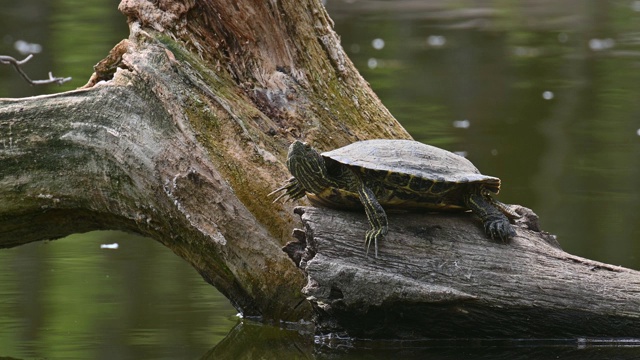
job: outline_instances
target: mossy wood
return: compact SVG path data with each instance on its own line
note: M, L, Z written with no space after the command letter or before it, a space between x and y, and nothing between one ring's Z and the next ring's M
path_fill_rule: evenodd
M156 239L193 265L205 280L216 286L246 316L258 316L268 320L297 320L310 318L310 307L300 293L305 278L281 250L297 220L290 206L273 206L267 195L287 173L284 163L287 147L294 138L304 138L327 147L335 147L364 137L409 137L383 106L343 52L324 7L318 0L265 2L220 0L152 3L135 0L123 0L119 6L130 24L130 37L115 45L111 53L95 67L95 73L84 88L59 94L29 98L0 100L0 247L8 247L98 229L117 229L139 233Z
M359 140L371 138L409 138L405 130L394 120L344 54L327 13L319 0L283 0L276 2L207 0L187 2L123 0L118 7L128 18L131 36L118 44L100 63L84 88L59 94L19 99L0 99L0 249L97 229L118 229L153 237L190 263L207 281L218 288L246 316L258 316L266 320L294 321L312 318L314 302L301 292L308 280L281 249L299 220L290 205L272 204L267 194L289 176L284 164L288 145L295 139L303 139L326 151ZM477 260L511 256L520 248L509 245L492 246L483 235L473 254ZM595 295L601 307L620 305L607 286L598 291L576 282L568 284L582 300ZM442 214L432 228L463 241L469 234L457 230L467 219ZM382 248L383 260L367 263L356 257L350 267L383 267L398 241L393 236ZM499 314L503 294L497 286L486 286L484 302ZM444 263L451 256L444 241L441 248L420 247L434 264ZM470 276L483 288L475 269L465 267L465 271L452 271L438 286L449 289L449 282ZM400 289L404 283L382 282L376 272L361 272L373 292L381 285ZM556 307L557 298L545 296L542 288L537 298L517 301L533 301L540 310ZM637 274L626 270L611 270L612 274L625 274L630 291L638 288ZM352 245L362 257L362 233L353 233ZM625 305L616 315L635 316L638 310ZM318 247L315 260L339 247ZM530 263L509 263L525 272ZM381 318L377 316L352 323L368 324ZM403 220L391 225L391 233L396 235ZM529 320L513 316L512 320L525 326ZM597 273L608 271L608 264L595 267ZM536 294L535 286L528 292L511 297ZM350 316L368 316L367 312L353 312ZM316 228L320 239L323 232L322 226ZM570 271L561 266L556 272ZM471 292L461 290L462 298ZM351 233L340 232L340 239ZM549 251L546 246L534 251ZM367 333L363 328L353 334Z

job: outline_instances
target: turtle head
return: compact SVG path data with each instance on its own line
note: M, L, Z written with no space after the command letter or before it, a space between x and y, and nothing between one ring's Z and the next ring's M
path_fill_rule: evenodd
M318 194L330 185L324 160L320 154L309 145L297 140L290 145L287 160L287 166L291 174L296 178L306 191Z

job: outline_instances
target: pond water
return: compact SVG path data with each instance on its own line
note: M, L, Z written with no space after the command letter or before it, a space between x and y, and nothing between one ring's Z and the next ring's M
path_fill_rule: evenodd
M0 251L0 356L59 359L140 358L169 359L198 358L223 339L238 320L234 309L224 297L203 281L196 271L166 248L150 239L114 231L104 231L75 235L51 242L40 242Z
M640 34L640 0L482 2L329 0L327 5L347 53L389 109L417 140L467 155L482 172L503 178L502 201L531 207L540 217L543 229L557 235L561 245L569 253L640 270ZM65 359L76 358L333 358L340 359L404 357L441 359L474 358L490 359L597 358L636 358L640 353L634 348L596 348L589 352L581 346L558 347L554 344L402 344L385 351L384 344L362 344L354 351L351 344L342 344L335 351L315 346L309 334L239 321L230 303L178 257L152 240L117 232L96 232L0 251L0 357ZM0 67L0 97L18 97L69 90L85 84L94 66L127 32L124 16L117 12L117 0L84 2L75 0L0 2L0 54L23 58L17 48L41 51L25 68L35 78L46 78L48 70L57 76L72 76L75 80L62 86L28 87L9 67Z

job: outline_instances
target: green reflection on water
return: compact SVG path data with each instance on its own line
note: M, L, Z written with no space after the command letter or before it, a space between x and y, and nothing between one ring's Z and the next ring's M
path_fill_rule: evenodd
M530 207L540 216L543 229L558 235L560 243L568 252L602 261L640 269L640 189L637 185L640 166L640 45L640 15L627 1L591 2L568 1L542 5L534 2L493 4L482 12L470 4L430 3L421 11L412 3L397 3L413 7L410 11L394 10L381 13L374 9L384 3L364 2L349 4L329 3L337 8L336 27L346 51L390 110L417 140L466 153L482 172L503 178L502 200ZM383 49L375 49L371 43L376 37L385 41ZM459 120L468 120L468 128L454 127Z
M59 88L51 87L54 92L72 89L85 84L93 71L92 66L105 57L112 47L128 35L125 17L116 11L118 1L110 0L95 0L88 2L81 0L58 0L53 3L50 27L51 35L48 46L57 49L64 49L66 53L64 57L53 57L53 67L56 73L74 77L73 81ZM108 27L115 31L105 31Z
M98 358L105 354L129 358L153 357L158 358L192 358L200 356L225 337L229 330L236 324L235 311L224 297L202 279L188 264L161 245L149 239L118 232L94 232L75 235L49 243L37 243L0 251L0 350L0 356L63 358ZM119 244L118 249L101 249L100 244Z
M19 53L14 46L17 41L40 45L41 51L23 67L31 79L38 80L47 79L50 71L57 77L73 77L72 81L59 85L30 86L20 78L12 68L7 66L0 66L0 97L19 97L58 92L74 89L85 84L93 72L93 66L107 55L110 49L122 39L128 37L128 28L124 16L117 11L119 1L111 0L82 1L76 0L59 0L48 2L37 0L26 0L18 2L6 0L0 0L0 54L12 56L17 59L22 59L28 55Z

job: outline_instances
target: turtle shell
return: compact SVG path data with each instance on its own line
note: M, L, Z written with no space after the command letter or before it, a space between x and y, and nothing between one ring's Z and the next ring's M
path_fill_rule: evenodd
M362 173L361 177L366 181L369 179L402 189L420 193L422 188L425 192L436 183L449 188L456 188L457 184L478 184L495 193L499 193L500 185L500 178L482 175L479 171L470 161L463 157L442 149L411 140L397 140L381 139L361 141L330 151L320 154L325 158L356 169Z

